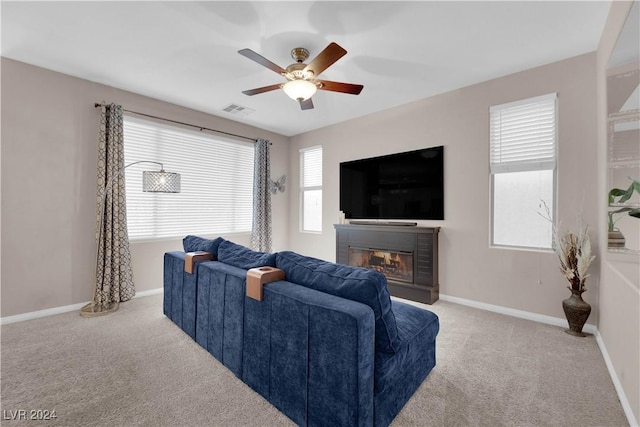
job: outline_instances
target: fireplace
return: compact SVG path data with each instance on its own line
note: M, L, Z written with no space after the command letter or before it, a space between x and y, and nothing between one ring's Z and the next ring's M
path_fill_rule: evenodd
M393 280L406 283L413 283L413 252L392 251L381 249L375 249L352 247L348 247L348 265L372 269L380 272L386 276L388 280Z
M374 269L385 275L391 295L429 304L437 301L439 293L438 272L438 241L439 227L424 227L400 225L374 225L336 224L336 261L342 264Z

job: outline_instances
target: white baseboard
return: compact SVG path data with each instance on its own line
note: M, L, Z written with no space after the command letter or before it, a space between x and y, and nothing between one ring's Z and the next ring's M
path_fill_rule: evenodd
M624 391L621 383L618 378L614 367L604 343L604 341L599 331L597 331L595 335L596 339L598 345L608 370L622 406L630 426L635 427L639 425L637 420L635 418L633 411Z
M0 318L0 325L4 325L48 316L79 310L89 302L81 303L47 309L15 315ZM157 288L155 289L138 292L135 294L134 298L143 297L152 295L163 294L163 288Z
M163 287L159 288L138 292L137 291L134 297L135 298L148 296L160 294L163 294Z
M86 303L81 303L47 309L31 312L10 316L0 318L0 325L3 325L44 317L64 313L71 311L79 310L88 303L84 302Z
M439 297L441 300L480 309L543 323L566 328L568 325L566 319L543 315L475 301L446 295L440 294ZM602 355L624 412L631 427L638 427L638 422L635 417L621 383L618 378L614 367L599 331L595 325L591 324L586 324L583 331L594 335L597 343Z
M563 318L559 318L510 308L486 303L456 297L440 294L439 297L441 300L480 309L497 313L525 319L560 327L568 327L567 319ZM596 325L586 323L582 331L595 335L597 331Z

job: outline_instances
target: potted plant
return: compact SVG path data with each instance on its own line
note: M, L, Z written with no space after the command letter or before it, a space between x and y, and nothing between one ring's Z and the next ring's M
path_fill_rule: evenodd
M587 226L583 227L579 220L577 231L570 230L562 231L554 224L547 204L542 200L541 202L547 214L538 213L552 223L553 249L559 259L561 272L569 282L570 286L571 296L561 302L570 328L564 331L574 336L585 337L582 329L591 312L591 306L581 298L582 293L586 291L585 283L588 276L588 269L595 258L591 253L591 245Z
M587 226L583 227L579 226L576 232L571 230L559 234L557 228L553 228L554 250L560 260L560 270L570 283L569 288L572 294L568 299L563 300L562 305L570 328L565 331L571 335L585 337L582 329L591 311L591 306L581 298L581 294L586 291L585 284L586 279L589 275L587 272L590 265L595 258L591 253L591 245Z
M632 197L634 192L640 193L640 180L630 177L629 178L632 182L626 190L617 188L611 189L608 194L608 203L610 207L615 207L618 209L609 210L608 215L608 246L611 248L621 248L625 246L625 239L622 233L615 226L616 223L620 218L615 219L615 215L626 212L631 216L636 218L640 218L640 207L634 207L626 206L618 207L628 201Z

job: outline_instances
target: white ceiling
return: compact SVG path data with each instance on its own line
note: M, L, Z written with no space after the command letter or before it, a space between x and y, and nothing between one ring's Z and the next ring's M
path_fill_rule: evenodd
M290 136L494 78L596 50L610 6L610 1L457 2L445 1L382 2L374 1L342 2L215 2L17 2L1 1L2 34L1 47L3 56L188 107ZM360 96L320 91L312 98L316 109L304 111L280 90L248 97L241 91L282 82L283 77L236 53L243 48L250 48L283 68L294 62L289 55L292 48L300 46L310 50L310 60L333 40L349 52L322 74L319 78L365 85ZM231 102L256 111L243 117L221 111Z

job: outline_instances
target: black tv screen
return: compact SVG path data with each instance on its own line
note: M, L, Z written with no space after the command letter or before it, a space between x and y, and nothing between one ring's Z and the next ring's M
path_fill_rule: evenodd
M340 163L340 210L344 212L346 218L361 219L444 220L444 147L440 146L413 151Z

